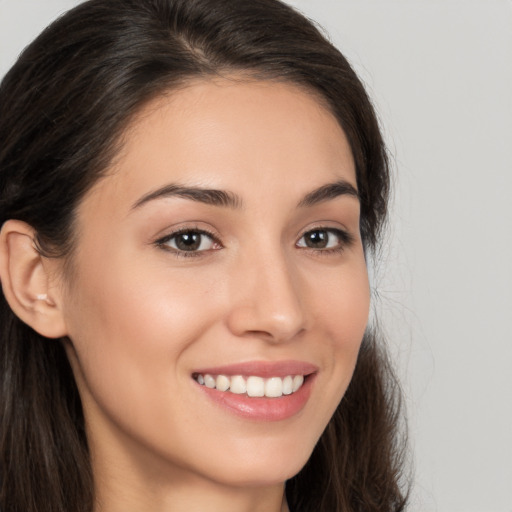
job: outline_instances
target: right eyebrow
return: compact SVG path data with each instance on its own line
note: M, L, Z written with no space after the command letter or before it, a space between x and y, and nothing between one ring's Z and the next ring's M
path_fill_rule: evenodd
M151 201L164 198L175 197L180 197L210 205L239 209L242 207L242 199L234 193L223 190L203 188L194 186L184 186L177 184L168 184L154 191L147 193L134 203L132 210L138 208Z

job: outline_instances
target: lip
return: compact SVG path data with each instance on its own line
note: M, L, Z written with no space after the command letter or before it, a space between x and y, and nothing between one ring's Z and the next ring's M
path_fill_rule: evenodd
M202 368L193 371L193 375L198 374L222 375L231 376L239 375L246 376L257 376L265 378L274 377L279 377L283 378L289 375L309 375L317 372L319 368L313 364L301 361L289 360L281 361L254 361L214 367Z
M318 367L309 363L296 361L262 362L256 361L231 365L197 369L193 374L204 374L232 376L236 375L268 377L284 377L288 375L305 375L304 384L294 393L275 398L261 397L254 397L211 389L194 381L198 391L204 393L204 396L229 413L234 414L247 420L270 422L281 421L291 418L300 412L305 406L310 396L317 375Z

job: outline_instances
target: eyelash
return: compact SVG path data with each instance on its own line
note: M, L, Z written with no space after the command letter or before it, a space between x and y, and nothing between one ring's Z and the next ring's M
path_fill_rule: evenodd
M202 228L187 227L180 229L165 236L157 240L154 244L162 249L173 253L175 257L180 258L200 257L211 250L217 250L223 247L217 236L213 233ZM316 232L322 232L334 235L340 240L336 247L328 248L320 248L320 249L304 246L299 246L301 248L319 255L325 256L342 253L345 249L353 244L354 240L353 235L346 231L336 228L324 227L320 226L308 230L303 233L296 244L309 234ZM184 234L193 234L207 237L215 244L219 246L217 249L208 249L199 251L195 250L189 251L171 247L167 244L171 241Z
M156 241L156 245L164 250L171 252L178 258L202 257L208 250L196 251L189 251L177 249L166 245L167 243L181 235L188 234L196 234L207 237L215 244L222 248L222 245L215 234L202 228L187 227L178 230L167 235Z
M303 247L304 250L312 251L315 255L326 256L342 253L345 249L353 244L355 240L354 236L347 231L337 228L319 226L309 229L303 233L299 239L299 241L309 234L316 232L322 232L327 233L330 235L335 235L339 241L335 247L319 249L308 247Z

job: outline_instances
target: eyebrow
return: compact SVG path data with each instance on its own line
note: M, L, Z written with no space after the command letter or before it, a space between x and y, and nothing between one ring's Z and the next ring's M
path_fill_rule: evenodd
M298 207L309 207L345 195L351 196L359 199L359 194L356 188L352 184L345 180L338 180L338 181L324 185L316 189L309 193L299 202Z
M238 209L242 207L242 199L234 193L222 190L201 188L202 187L195 187L183 186L175 184L170 184L145 195L132 206L132 210L138 208L148 202L157 199L167 198L176 196L211 205Z
M240 209L243 205L242 199L235 193L223 190L205 188L193 186L184 186L176 184L169 184L143 196L132 206L132 210L136 209L149 202L158 199L173 197L180 197L210 205L230 208L235 209ZM298 208L309 207L345 195L359 198L359 194L356 188L350 182L343 180L338 181L324 185L308 193L304 197L298 204Z

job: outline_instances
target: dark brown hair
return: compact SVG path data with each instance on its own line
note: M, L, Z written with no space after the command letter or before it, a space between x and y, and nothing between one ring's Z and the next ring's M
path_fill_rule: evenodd
M386 152L372 105L351 66L310 21L290 7L276 0L90 0L70 11L45 30L22 54L0 85L0 224L11 218L25 221L36 229L38 247L48 256L69 256L73 250L74 213L81 198L105 172L119 148L121 136L131 119L148 101L195 78L228 75L294 83L319 96L333 112L347 135L356 162L357 182L361 200L361 231L366 252L375 252L386 216L389 182ZM0 299L0 509L4 512L91 512L93 505L93 485L80 398L61 342L43 338L13 315L3 295ZM290 509L297 512L397 512L404 509L406 499L400 485L402 447L397 432L399 413L398 388L376 332L367 329L352 382L304 469L285 486Z

